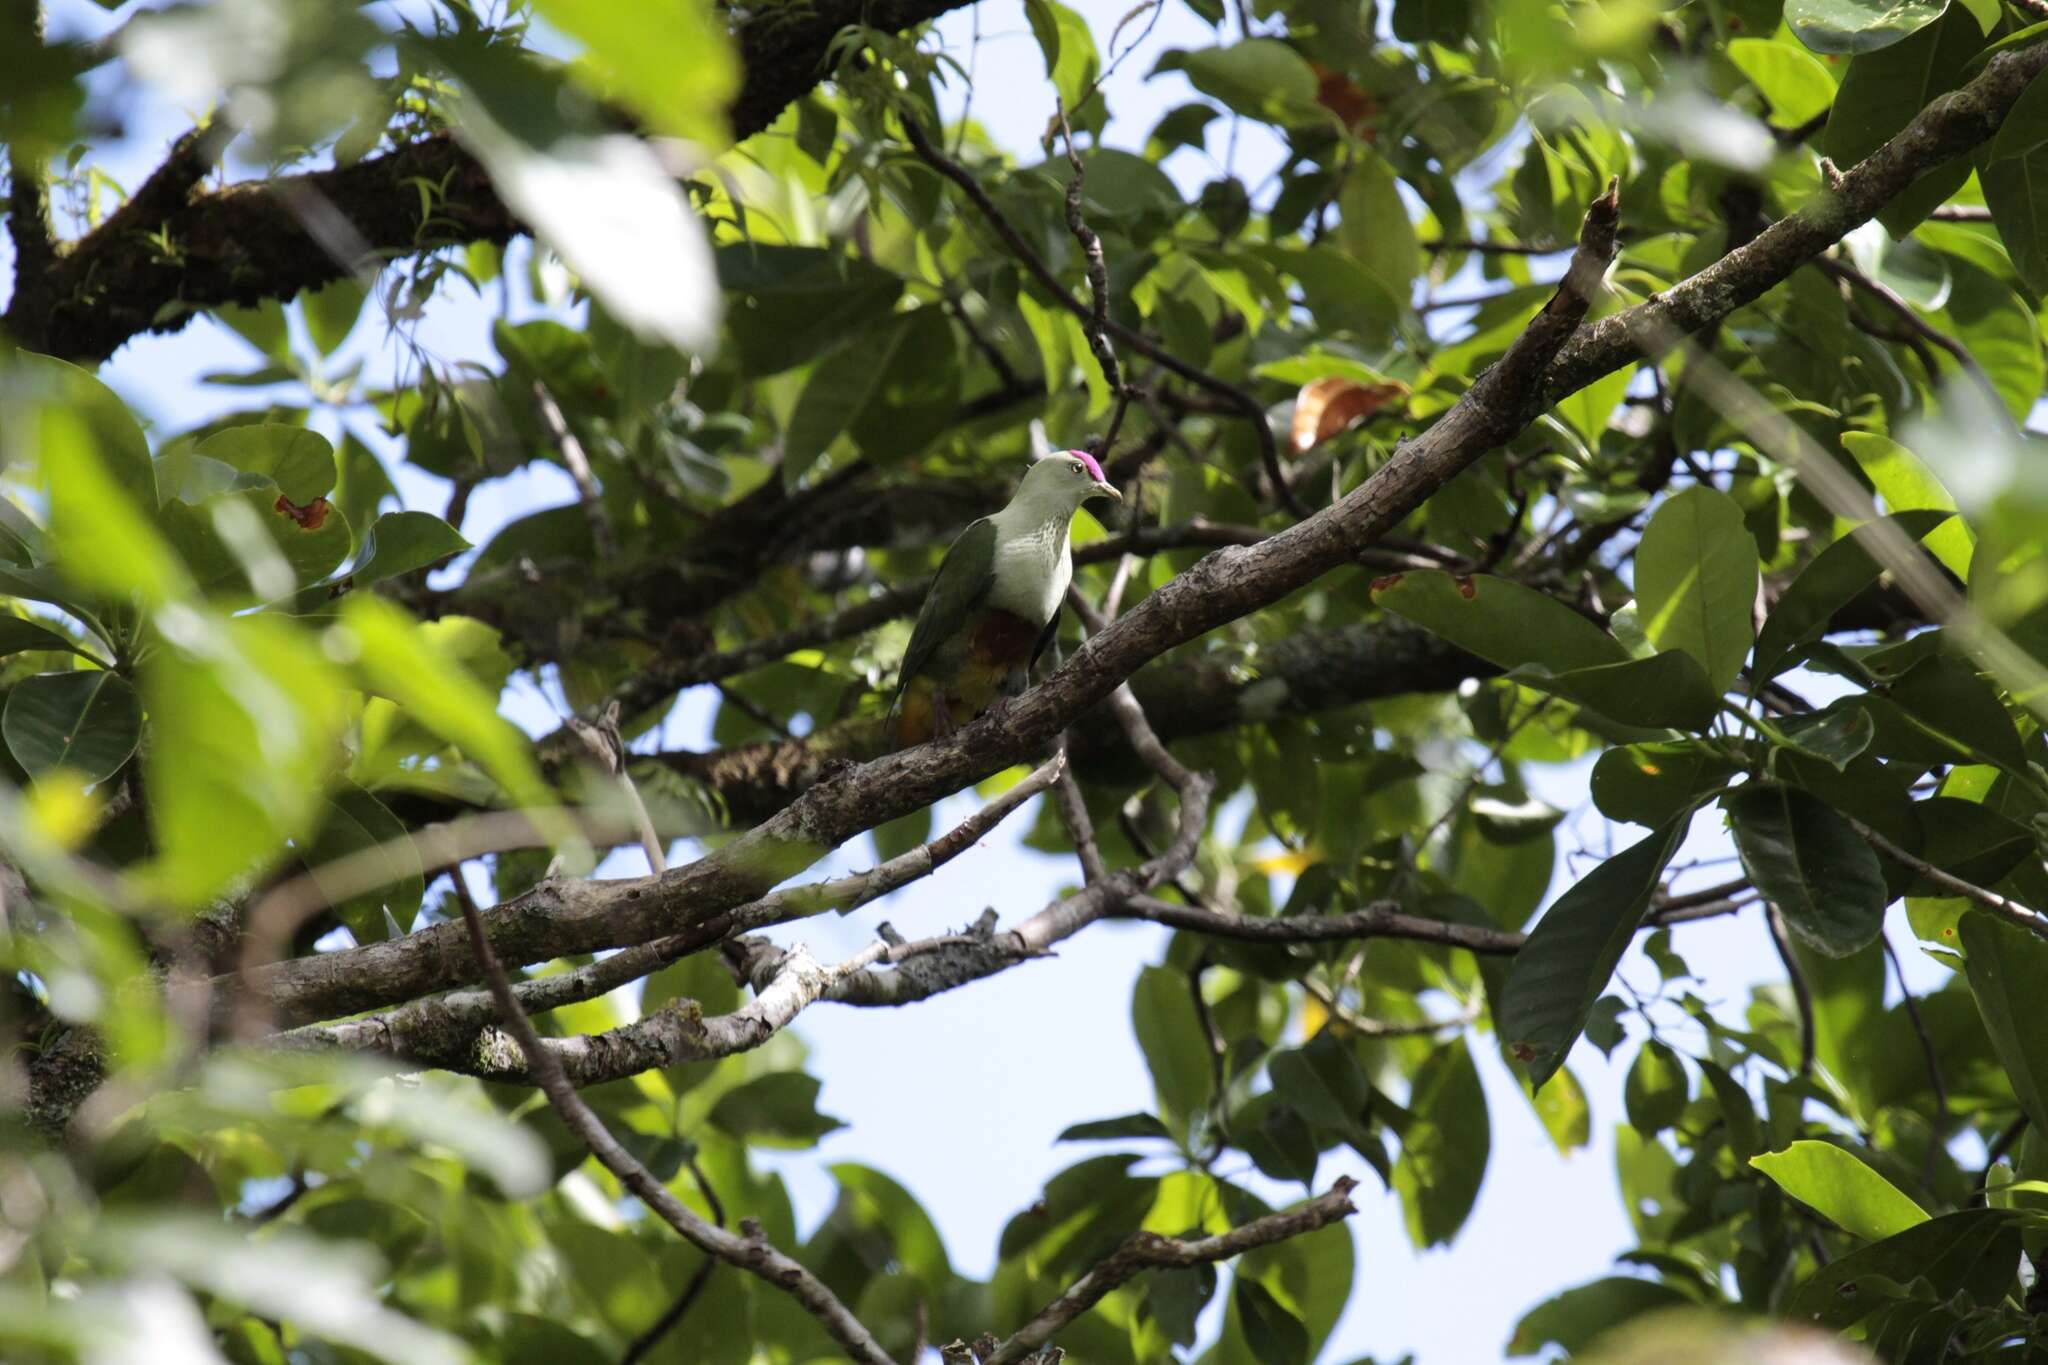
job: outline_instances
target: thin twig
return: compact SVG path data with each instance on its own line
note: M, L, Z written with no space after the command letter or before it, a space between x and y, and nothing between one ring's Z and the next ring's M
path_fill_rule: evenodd
M657 1320L632 1341L621 1358L620 1365L635 1365L679 1323L702 1292L719 1262L716 1257L707 1255L678 1296ZM722 1204L695 1157L691 1155L686 1164L711 1212L713 1222L720 1228L726 1227L726 1215Z
M1119 362L1107 333L1110 296L1108 272L1101 241L1086 221L1081 208L1086 169L1076 147L1064 106L1056 94L1055 105L1058 126L1066 144L1066 155L1072 174L1065 193L1065 218L1070 233L1082 248L1093 311L1083 320L1083 330L1115 405L1106 431L1098 438L1094 452L1098 459L1106 459L1123 422L1130 397Z
M1811 1076L1815 1060L1816 1038L1815 1015L1811 989L1804 972L1795 955L1782 914L1774 904L1767 907L1767 922L1773 945L1786 970L1795 1001L1800 1023L1801 1043L1797 1075L1803 1079Z
M1877 851L1947 891L1977 903L2017 926L2044 938L2048 938L2048 919L2032 908L1951 874L1900 847L1881 834L1851 817L1846 817L1857 834Z
M1887 936L1880 935L1879 939L1902 993L1902 1005L1922 1049L1934 1097L1938 1127L1946 1129L1950 1116L1947 1088L1932 1037L1905 976L1899 955ZM1929 1149L1930 1160L1935 1149L1931 1144Z
M1889 287L1845 262L1821 256L1813 262L1825 274L1869 295L1884 304L1908 331L1925 342L1946 351L1988 397L1996 409L2003 410L2004 403L1996 386L1966 345L1927 322L1909 302Z
M1343 1004L1334 991L1311 976L1304 976L1301 982L1306 992L1328 1012L1332 1027L1364 1037L1386 1038L1428 1036L1461 1029L1476 1021L1481 1012L1480 1002L1476 997L1456 1015L1447 1018L1416 1021L1391 1022L1362 1016Z
M1102 328L1107 335L1173 373L1222 398L1252 425L1266 472L1283 507L1299 519L1310 515L1285 480L1279 461L1278 447L1263 405L1247 391L1185 361L1142 334L1109 317ZM913 117L903 120L906 137L916 154L963 190L1013 255L1048 292L1053 301L1086 322L1093 316L1092 304L1078 300L998 206L971 172L941 151Z
M615 562L619 554L618 539L587 455L546 385L536 379L532 385L536 408L544 427L574 482L601 562Z
M1041 1310L982 1361L982 1365L1015 1365L1052 1340L1053 1336L1115 1289L1147 1269L1185 1267L1227 1260L1249 1250L1298 1237L1338 1221L1356 1211L1349 1197L1356 1182L1341 1177L1328 1192L1295 1208L1265 1216L1221 1234L1185 1241L1146 1231L1134 1232L1112 1253Z
M527 1066L565 1126L628 1189L692 1245L759 1278L791 1295L859 1365L895 1365L873 1335L808 1268L772 1246L757 1225L748 1220L738 1236L705 1220L687 1207L620 1143L583 1100L520 1007L491 946L479 909L465 897L462 908L472 948L507 1027L518 1043Z

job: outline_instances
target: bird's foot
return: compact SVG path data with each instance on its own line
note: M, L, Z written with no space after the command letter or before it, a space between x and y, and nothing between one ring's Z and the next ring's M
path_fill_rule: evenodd
M944 740L950 738L958 727L952 716L943 693L935 691L932 696L933 725L933 739Z

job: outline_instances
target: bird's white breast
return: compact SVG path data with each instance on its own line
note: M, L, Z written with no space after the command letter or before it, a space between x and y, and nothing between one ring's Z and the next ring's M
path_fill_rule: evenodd
M1073 574L1069 550L1070 513L1058 519L1020 527L1006 525L1000 512L995 519L996 540L990 605L1042 625L1053 619Z

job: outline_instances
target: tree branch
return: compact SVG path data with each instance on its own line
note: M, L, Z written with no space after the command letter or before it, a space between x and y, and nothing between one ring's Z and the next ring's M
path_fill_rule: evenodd
M506 241L525 230L498 196L479 162L449 135L439 133L337 168L236 184L195 198L190 192L203 174L178 148L128 205L58 259L34 289L17 289L0 325L21 346L88 365L103 360L134 335L179 331L198 309L292 297L346 275L358 262L339 262L313 238L294 206L316 196L330 204L364 246L379 258L406 257L451 244ZM832 38L851 23L895 32L922 24L971 0L817 0L803 5L770 7L741 22L733 33L744 75L729 116L737 140L759 132L827 74L824 63ZM437 187L432 204L422 204L420 183Z
M1344 1219L1356 1210L1349 1197L1356 1182L1341 1177L1327 1193L1294 1208L1263 1217L1223 1233L1199 1239L1181 1240L1146 1231L1134 1232L1112 1253L1041 1310L985 1360L982 1365L1014 1365L1049 1342L1061 1330L1118 1287L1147 1269L1185 1267L1227 1260L1250 1250L1297 1237Z
M1958 877L1907 851L1873 829L1850 817L1846 817L1857 834L1878 852L1914 872L1949 893L1972 901L2011 923L2040 937L2048 938L2048 918L2030 907Z
M738 1236L703 1219L687 1207L620 1144L586 1104L541 1041L515 997L504 971L493 954L481 913L465 899L462 913L472 949L507 1025L548 1100L566 1126L620 1182L692 1245L760 1278L794 1297L858 1365L895 1365L867 1329L809 1269L769 1244L757 1227Z
M573 898L551 881L491 913L491 942L522 961L637 943L704 921L752 899L855 834L925 805L1035 751L1152 657L1272 603L1333 568L1348 564L1459 472L1519 431L1552 401L1640 355L1639 327L1692 331L1753 299L1858 224L1925 171L1988 138L2032 77L2048 65L2048 44L1997 54L1974 81L1928 106L1900 133L1807 205L1668 293L1596 324L1585 338L1573 337L1615 249L1618 203L1611 190L1590 208L1570 267L1556 293L1502 357L1436 423L1407 443L1342 501L1252 547L1217 550L1145 599L1075 653L1046 683L949 737L832 775L757 827L701 860L651 879L585 884ZM304 1018L402 1000L472 978L476 959L437 927L404 938L279 964L262 984L280 1006Z

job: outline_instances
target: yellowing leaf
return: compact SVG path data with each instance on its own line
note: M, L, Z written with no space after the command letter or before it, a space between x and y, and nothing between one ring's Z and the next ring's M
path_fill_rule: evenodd
M1327 376L1307 383L1298 392L1293 417L1291 443L1295 454L1305 453L1320 443L1360 423L1409 392L1406 385L1396 382L1369 384L1339 376Z

